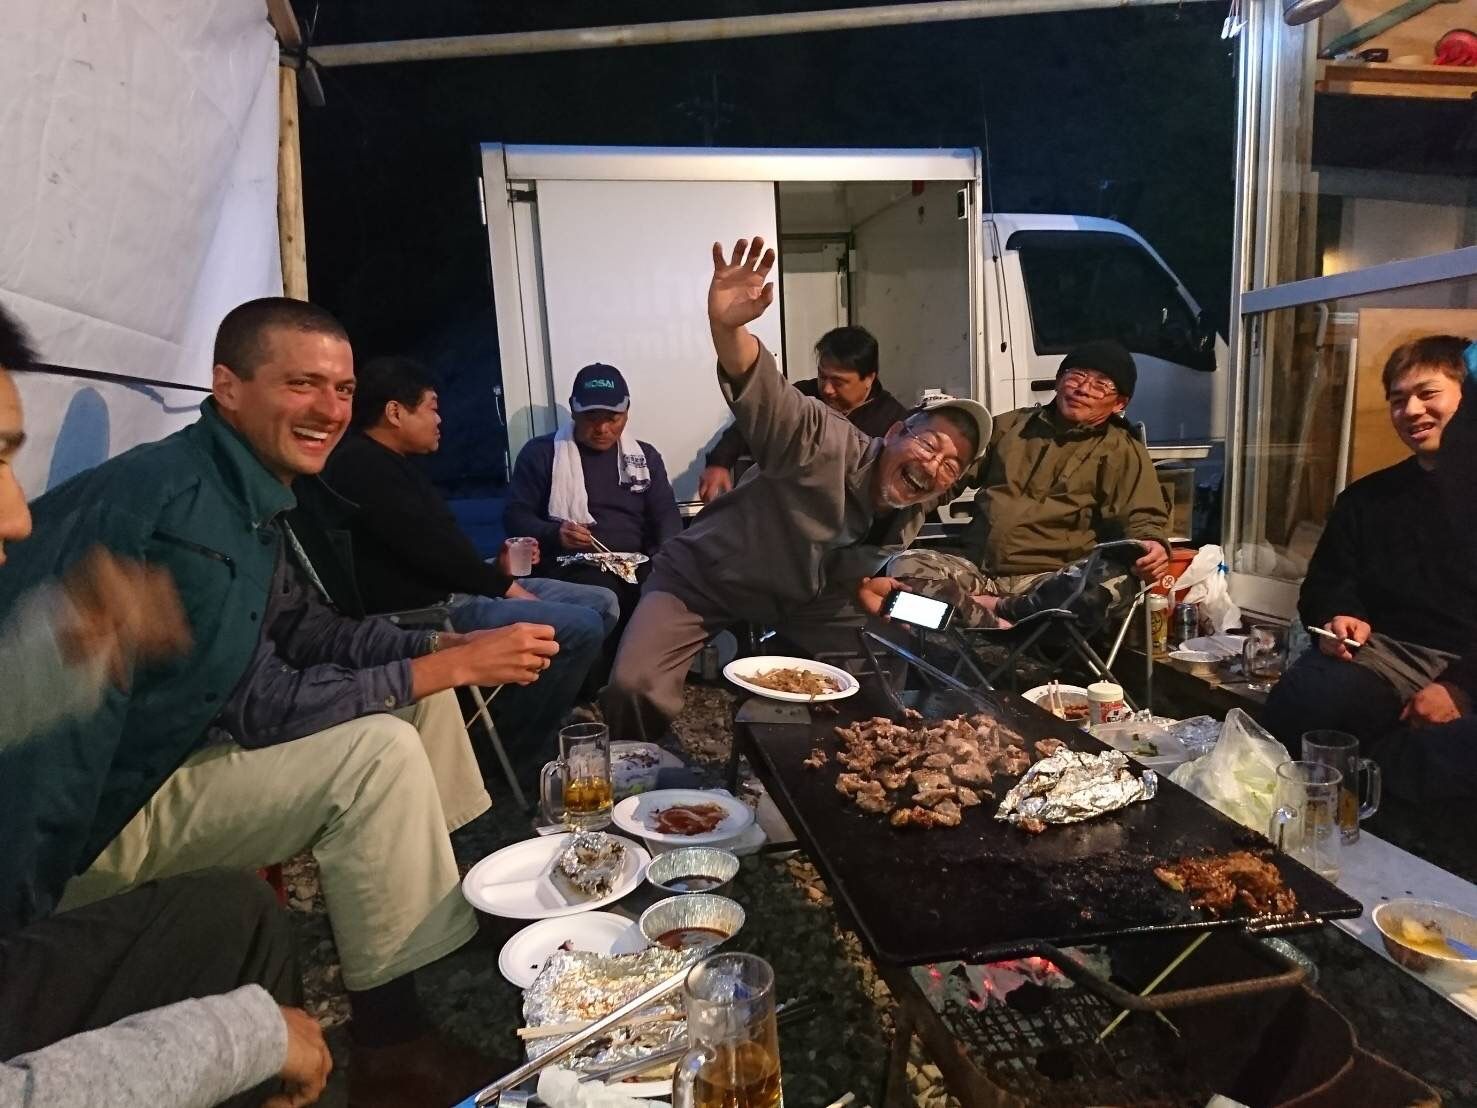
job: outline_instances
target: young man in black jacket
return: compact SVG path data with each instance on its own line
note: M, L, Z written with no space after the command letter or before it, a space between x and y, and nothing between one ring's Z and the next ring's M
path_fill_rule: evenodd
M440 442L438 401L430 371L409 358L383 357L371 360L359 371L351 431L330 457L324 472L325 483L353 504L349 517L355 574L366 608L376 614L449 603L450 620L459 634L524 622L552 626L560 649L549 668L534 684L504 689L491 706L500 733L511 748L524 754L542 754L571 706L618 615L617 599L609 590L546 578L515 579L509 575L507 543L495 564L484 561L433 484L411 459L436 451Z
M1304 625L1329 631L1286 673L1268 697L1263 723L1296 753L1305 730L1335 727L1370 742L1404 722L1418 728L1452 721L1471 708L1451 673L1460 653L1477 640L1477 575L1471 562L1456 553L1463 547L1436 474L1444 431L1461 403L1466 339L1432 335L1401 346L1389 357L1383 375L1392 424L1414 457L1358 480L1339 495L1314 553L1300 593L1299 609Z
M796 382L794 387L806 396L818 398L870 437L883 437L894 424L908 418L908 409L883 387L878 376L878 341L862 327L844 326L827 331L816 343L817 373L815 379ZM730 424L707 455L698 493L705 504L733 488L737 463L749 454L749 448L736 424Z

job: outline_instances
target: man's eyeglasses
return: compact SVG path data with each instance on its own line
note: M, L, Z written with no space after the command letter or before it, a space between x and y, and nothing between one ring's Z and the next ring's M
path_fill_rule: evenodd
M1084 370L1070 369L1061 374L1061 383L1069 383L1078 388L1094 399L1106 399L1116 394L1116 388L1112 382L1099 375Z
M913 441L915 449L928 462L936 464L936 472L938 481L945 485L951 485L959 479L963 472L961 463L956 456L944 454L945 445L932 435L927 437L910 428L904 428L904 434Z

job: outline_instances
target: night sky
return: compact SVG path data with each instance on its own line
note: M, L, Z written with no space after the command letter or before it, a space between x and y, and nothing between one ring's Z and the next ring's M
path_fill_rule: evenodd
M467 395L438 474L495 478L493 451L472 458L469 435L486 441L488 367L496 352L485 238L476 199L480 142L753 146L987 146L994 208L1106 215L1125 220L1150 239L1224 331L1232 235L1235 71L1232 48L1219 39L1222 6L1197 2L1187 6L984 20L730 42L323 70L327 107L302 111L309 278L312 297L344 318L360 356L403 350L430 358L443 373L444 391ZM401 0L294 0L300 18L322 44L841 7L814 2L572 2L511 7L480 0L406 4Z

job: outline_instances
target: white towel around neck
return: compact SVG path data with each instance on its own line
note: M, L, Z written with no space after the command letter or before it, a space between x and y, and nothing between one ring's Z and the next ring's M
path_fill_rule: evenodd
M589 525L597 522L590 513L579 448L573 436L573 423L562 426L556 433L548 511L550 519ZM630 485L632 493L642 493L649 487L651 479L645 454L636 438L628 433L623 433L619 443L619 481L622 486Z

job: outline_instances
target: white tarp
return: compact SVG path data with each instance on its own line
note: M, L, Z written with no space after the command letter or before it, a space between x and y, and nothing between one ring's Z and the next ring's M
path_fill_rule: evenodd
M177 0L6 0L6 28L0 50L0 300L27 325L45 362L182 384L208 385L213 331L226 310L245 299L282 292L276 227L277 49L262 0L181 3ZM53 379L43 386L28 375L21 385L34 443L21 454L30 492L42 492L51 469L55 436L64 424L105 432L108 453L158 436L189 420L190 392ZM73 400L95 414L71 420ZM96 455L97 441L89 441L75 455Z

